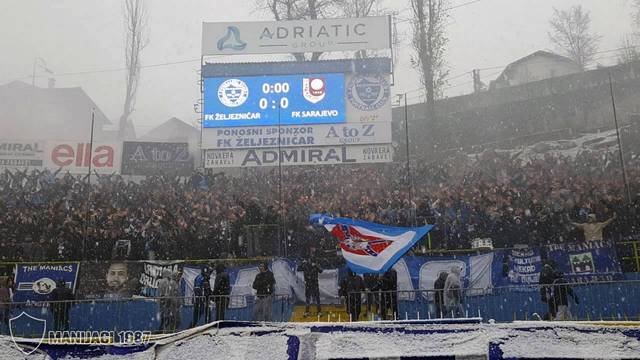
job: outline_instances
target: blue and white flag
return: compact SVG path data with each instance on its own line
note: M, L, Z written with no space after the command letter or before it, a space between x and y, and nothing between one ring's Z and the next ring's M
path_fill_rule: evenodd
M347 218L334 218L319 214L312 214L309 220L313 224L323 225L330 233L338 238L342 254L350 269L356 273L383 273L390 269L412 246L432 229L434 225L427 225L420 227L394 227Z

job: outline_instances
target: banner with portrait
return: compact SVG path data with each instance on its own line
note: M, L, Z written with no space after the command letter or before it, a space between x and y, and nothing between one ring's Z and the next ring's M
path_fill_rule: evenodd
M143 263L129 262L116 262L90 262L83 263L80 271L77 295L77 299L118 299L129 298L140 293L140 285L139 280Z

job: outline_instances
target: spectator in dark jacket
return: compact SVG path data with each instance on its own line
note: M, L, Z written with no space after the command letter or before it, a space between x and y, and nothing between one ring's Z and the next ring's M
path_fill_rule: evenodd
M196 326L202 314L204 314L205 323L208 323L210 319L210 314L209 305L210 297L212 293L210 283L210 269L206 266L202 268L201 273L194 279L194 306L193 319L190 327Z
M74 296L71 289L67 287L64 280L59 280L56 285L56 288L51 292L51 297L54 302L51 306L54 323L54 327L55 331L68 331L70 326L69 312L71 307Z
M572 297L576 304L579 304L579 301L573 290L568 283L561 272L557 271L555 274L555 278L553 282L553 292L554 294L553 299L556 311L555 320L571 320L572 316L570 310L568 298Z
M347 307L347 311L350 317L350 321L358 321L360 316L361 306L361 293L364 289L364 282L362 278L349 270L346 278L342 282L340 288L340 294L346 298Z
M259 272L256 276L253 283L253 287L256 291L256 299L254 317L256 321L271 321L272 315L272 307L273 295L275 288L275 278L272 272L268 268L268 264L265 262L259 265Z
M539 282L541 301L548 304L548 311L544 318L546 320L553 320L556 316L557 309L556 304L554 297L554 292L553 283L555 279L555 271L552 266L553 265L546 263L540 273Z
M167 332L174 332L179 325L180 312L180 297L179 284L176 278L179 274L172 274L171 270L166 268L162 270L162 278L158 281L157 288L157 296L159 297L160 313L161 320L160 331Z
M309 308L311 301L315 301L317 313L319 316L321 313L320 296L319 285L319 281L318 277L322 270L314 261L310 260L304 260L300 266L299 270L303 272L304 276L305 286L305 310L304 317L309 316Z
M396 316L397 312L397 272L391 267L382 277L382 297L380 311L380 317L382 320L386 319L391 316L392 318ZM391 310L392 314L391 315L387 314L388 310Z
M229 304L229 298L231 291L230 280L224 264L220 263L216 267L216 275L215 279L213 292L215 305L216 305L216 320L225 320L225 311Z
M378 274L363 274L364 280L363 280L365 288L366 293L367 311L368 314L372 313L372 307L375 303L379 312L380 308L380 292L382 288L382 280Z
M434 302L436 310L436 317L442 317L446 310L444 304L444 290L445 284L448 274L445 270L439 274L438 278L434 284L434 292L435 290L434 298Z
M9 281L8 279L5 281L1 281L0 284L0 324L3 324L8 330L9 324L10 311L11 303L11 290L8 285Z

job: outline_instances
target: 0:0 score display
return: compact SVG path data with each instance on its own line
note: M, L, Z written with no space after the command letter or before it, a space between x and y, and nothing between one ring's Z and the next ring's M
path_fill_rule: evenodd
M309 74L243 76L203 78L203 128L218 127L285 125L340 123L345 122L345 96L344 85L345 77L343 73L317 73Z
M289 83L285 82L277 82L272 84L264 82L261 87L263 94L285 94L289 93L290 89ZM267 98L261 97L258 103L260 109L265 110L271 105L272 110L273 109L277 108L278 101L274 100L269 101ZM288 108L289 104L289 101L287 97L282 97L279 101L279 108L284 109Z

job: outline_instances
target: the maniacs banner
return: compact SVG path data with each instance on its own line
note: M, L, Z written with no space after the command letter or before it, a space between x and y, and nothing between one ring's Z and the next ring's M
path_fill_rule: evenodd
M179 281L182 276L182 262L164 262L159 261L155 262L145 262L143 265L143 269L141 275L140 274L141 295L151 297L157 296L158 281L168 273L174 279Z
M51 293L56 288L58 281L64 281L67 287L75 291L79 266L79 262L71 263L49 264L18 264L16 268L15 278L16 290L13 301L16 302L24 302L31 301L38 302L51 300Z
M549 245L547 248L547 256L565 276L569 282L585 282L608 281L619 280L623 278L621 267L614 250L610 243L598 241L592 241L581 243L571 244Z
M0 168L42 168L43 164L44 143L37 141L26 141L20 140L16 141L10 140L0 140Z
M389 269L419 240L432 229L434 225L428 225L408 228L394 227L347 218L334 218L319 214L312 214L309 221L313 224L323 225L332 235L338 238L342 254L349 267L356 273L376 273L385 272Z
M122 163L122 169L121 173L124 175L153 175L166 172L182 176L188 176L193 170L194 166L193 159L189 152L188 143L141 142L124 142L123 146Z

